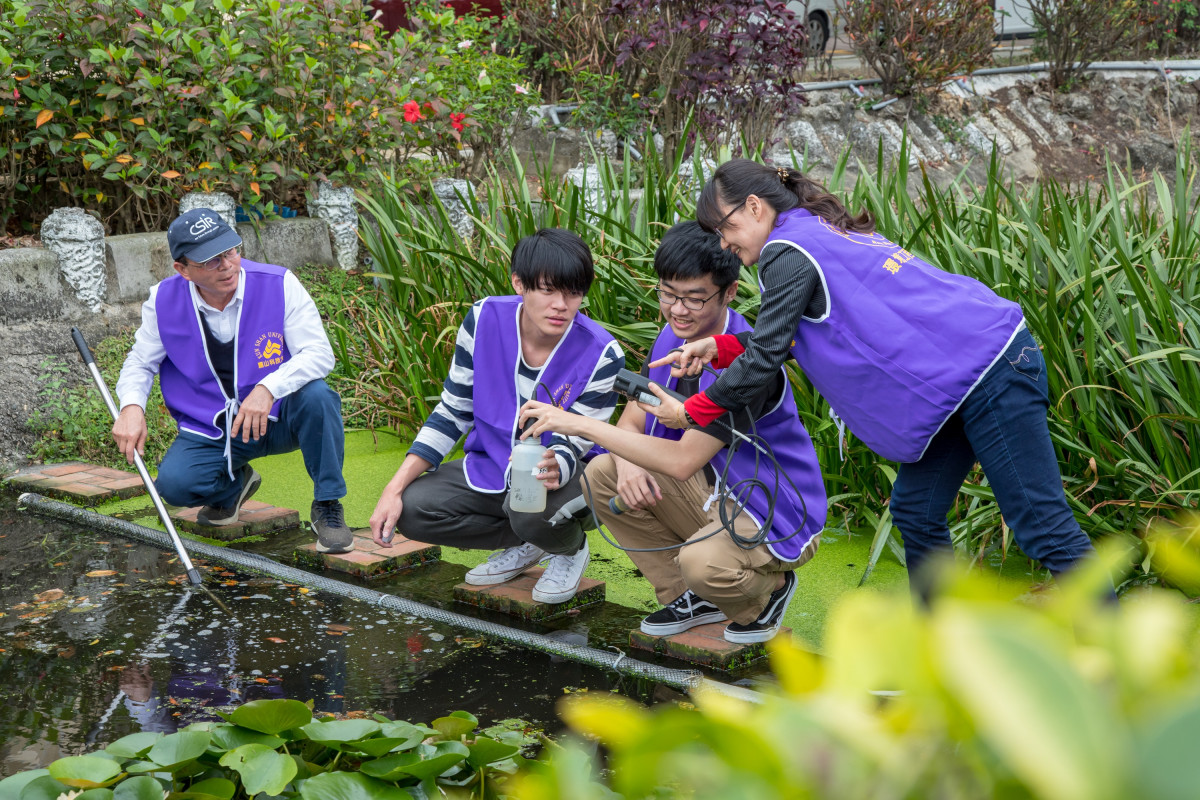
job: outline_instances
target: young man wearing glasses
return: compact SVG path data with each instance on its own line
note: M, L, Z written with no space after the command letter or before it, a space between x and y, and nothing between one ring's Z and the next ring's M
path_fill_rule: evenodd
M537 418L531 434L552 430L560 434L585 436L610 451L590 462L586 471L596 514L653 586L662 608L643 619L640 630L653 635L675 634L704 623L729 620L723 636L738 644L767 641L778 632L786 609L798 585L793 571L814 555L826 515L826 496L813 445L799 420L787 376L781 368L742 414L723 417L733 428L769 446L781 471L751 444L743 442L731 457L729 447L735 438L726 425L716 425L684 431L665 428L639 404L629 402L615 426L564 414L544 404L527 403L521 419ZM716 334L751 330L747 320L728 306L736 296L740 262L721 249L719 239L693 222L683 222L668 230L655 254L659 308L666 322L652 348L648 363L685 343ZM673 380L667 367L642 372L654 381L685 395L696 394L716 379L712 374ZM721 502L734 531L744 542L766 529L764 542L743 548L726 532L721 516ZM730 482L731 496L718 503L722 479ZM768 490L749 489L751 480L761 481Z
M134 345L125 359L117 386L121 410L112 432L119 449L132 464L134 451L143 452L147 431L144 409L156 373L167 407L178 424L178 435L161 462L155 485L165 501L176 506L203 506L197 518L202 525L219 526L237 522L242 505L259 489L261 478L248 462L263 456L300 450L307 470L314 483L314 501L310 510L320 552L339 553L353 549L352 531L346 526L340 499L347 493L342 475L344 438L340 398L324 381L335 360L315 304L297 278L285 268L241 259L239 235L211 209L199 208L182 214L168 227L168 242L176 274L151 288Z

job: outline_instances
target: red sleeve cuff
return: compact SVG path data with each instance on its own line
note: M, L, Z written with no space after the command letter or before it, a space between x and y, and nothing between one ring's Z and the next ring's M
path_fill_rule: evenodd
M727 367L740 355L746 351L736 335L722 334L713 336L719 354L711 366L715 369L722 369Z
M725 409L717 405L707 397L705 393L701 392L692 396L685 401L684 405L685 409L692 419L700 426L706 426L717 418L726 413Z

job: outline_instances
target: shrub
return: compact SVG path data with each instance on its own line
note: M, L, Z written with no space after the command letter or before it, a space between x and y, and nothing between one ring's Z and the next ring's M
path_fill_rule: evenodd
M1161 2L1138 3L1135 13L1134 34L1131 44L1135 54L1145 57L1167 58L1195 52L1200 43L1200 0L1161 0Z
M16 213L27 225L58 205L84 205L97 211L113 233L161 229L174 214L178 198L189 189L223 190L259 206L302 204L306 186L314 177L360 185L377 162L405 135L403 105L434 100L427 85L409 78L427 70L403 37L384 37L379 26L366 22L361 0L324 0L311 2L191 0L177 4L153 0L0 0L0 152L9 180L0 185L0 219Z
M508 144L516 126L526 120L528 109L539 102L538 91L527 82L522 58L498 53L493 45L498 30L495 20L489 17L456 16L453 10L427 1L410 9L412 31L407 33L407 53L419 63L429 64L426 73L416 72L412 78L434 99L423 103L411 99L402 109L406 129L417 134L408 138L409 152L400 156L399 164L417 148L428 148L437 156L440 166L466 178L480 174L485 163Z
M1030 800L1179 800L1194 796L1200 774L1193 748L1200 731L1200 642L1193 613L1177 594L1153 591L1106 609L1093 600L1108 576L1092 569L1029 604L1013 602L1016 588L996 585L993 578L960 579L925 613L914 613L906 600L860 592L838 605L830 617L823 659L775 639L770 654L780 688L759 704L710 690L694 694L695 708L661 704L649 710L621 697L594 693L577 694L560 702L560 713L576 733L601 742L607 755L604 783L625 797L753 798L1004 798ZM606 797L606 786L587 778L597 773L587 746L577 742L554 752L547 763L530 763L515 782L514 794L524 800Z
M734 132L740 131L753 150L767 143L775 127L792 112L800 101L801 88L798 82L807 54L807 38L804 23L779 0L613 0L609 13L626 22L615 41L616 65L632 76L632 85L641 96L653 98L654 127L664 140L667 161L676 161L688 148L688 122L695 111L696 133L712 146L727 143Z
M990 0L848 0L845 7L846 30L855 52L881 79L883 92L904 96L934 91L949 78L976 69L989 61L992 49L993 31L993 9Z
M1047 61L1050 84L1056 88L1067 88L1081 76L1089 64L1104 57L1132 41L1136 31L1138 4L1127 0L1028 0L1030 15L1036 30L1037 45L1036 50Z

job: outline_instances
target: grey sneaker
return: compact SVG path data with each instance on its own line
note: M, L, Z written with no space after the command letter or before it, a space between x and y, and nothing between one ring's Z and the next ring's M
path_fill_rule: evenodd
M205 506L197 513L197 523L206 526L215 527L233 524L238 522L241 506L253 496L261 485L261 476L248 464L242 468L242 488L233 507L227 508L221 508L210 506Z
M550 604L564 603L574 597L590 558L589 546L585 539L581 549L573 555L550 555L546 568L536 583L531 593L532 599L538 602Z
M311 522L317 537L316 551L323 553L344 553L353 550L353 534L350 528L345 524L343 508L339 500L321 501L313 501L310 511Z
M465 582L471 585L493 585L503 583L516 577L546 557L545 552L536 546L528 543L524 543L492 554L487 561L473 568L466 573Z

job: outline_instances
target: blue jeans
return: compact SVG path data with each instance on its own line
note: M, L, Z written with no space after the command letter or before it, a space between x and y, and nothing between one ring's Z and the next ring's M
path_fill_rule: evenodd
M344 436L340 397L322 380L313 380L281 401L278 421L269 423L264 437L244 443L240 436L233 439L231 450L235 480L230 479L224 454L224 442L181 431L162 459L155 483L162 498L171 505L187 507L204 505L225 508L233 507L242 487L241 468L253 459L300 450L308 473L314 483L314 500L334 500L345 496L346 489L342 474L344 451Z
M915 590L924 594L927 586L921 571L929 557L953 552L947 515L974 462L979 461L1006 522L1023 552L1058 576L1094 550L1089 538L1084 534L1068 506L1047 423L1048 387L1045 362L1035 340L1024 328L933 439L920 462L900 464L890 503L893 520L902 533L908 570Z

